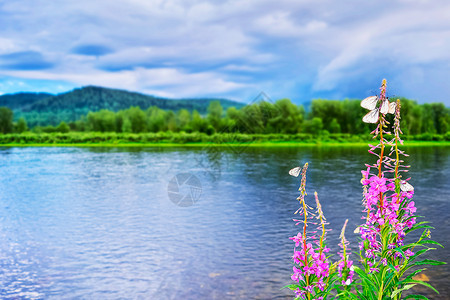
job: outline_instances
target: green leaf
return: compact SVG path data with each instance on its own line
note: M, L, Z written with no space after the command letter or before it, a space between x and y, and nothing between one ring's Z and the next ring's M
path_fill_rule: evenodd
M418 251L412 256L408 259L411 261L414 261L417 257L432 249L433 248L430 248L426 249L422 249Z
M444 265L448 263L444 262L443 262L435 260L426 259L421 261L415 262L412 264L417 265L427 265L425 264L432 265Z
M427 287L431 289L438 294L440 293L434 288L434 287L427 283L423 281L410 279L411 280L405 280L405 283L415 283L420 284Z
M349 292L345 295L349 298L352 299L359 300L359 298L355 295L352 293Z
M377 287L369 276L363 270L358 267L355 266L354 270L360 277L360 278L365 280L366 284L370 284L372 287L376 289Z
M414 224L412 228L414 228L425 224L429 224L431 222L429 221L421 221L423 222L419 222L415 224ZM417 215L414 217L419 218L423 218L423 216L417 216Z
M393 278L396 274L396 271L394 267L390 264L389 268L385 268L385 270L384 274L387 273L387 274L384 278L384 290L388 290L397 280L393 280ZM392 269L393 272L389 272L389 269Z
M413 287L418 284L409 284L400 289L395 290L391 295L391 298L393 298L398 294Z
M354 270L359 276L362 283L364 297L361 297L361 293L358 292L359 296L360 295L359 299L366 299L375 300L376 298L376 293L377 287L372 280L360 267L356 266L355 265Z
M423 245L421 244L432 244L437 245L443 248L444 248L444 246L437 242L433 240L423 240L416 243Z
M409 234L407 233L420 229L434 229L434 227L427 225L423 225L419 226L413 227L410 229L405 230L405 234Z
M357 292L358 299L369 299L367 297L357 290L356 289L356 294Z
M406 256L403 250L402 249L402 248L406 248L404 249L409 248L404 246L402 247L398 247L394 249L393 250L402 254L402 257L406 257Z
M405 299L424 299L429 300L428 298L422 295L409 295L404 298Z
M300 288L300 285L296 284L289 284L291 285L287 285L281 288L281 289L288 288L292 290L297 290L295 289Z

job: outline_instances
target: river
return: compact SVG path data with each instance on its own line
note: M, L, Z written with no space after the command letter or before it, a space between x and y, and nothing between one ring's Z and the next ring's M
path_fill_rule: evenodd
M191 149L175 148L49 148L0 148L0 297L6 299L285 299L292 299L289 289L280 290L285 284L290 284L292 243L288 238L299 230L292 221L297 205L299 179L287 175L290 168L309 162L307 177L307 201L314 203L313 192L317 191L331 229L327 242L336 253L339 233L345 219L349 219L347 234L352 250L357 250L354 230L361 221L361 170L366 162L374 162L364 147L256 148L235 147ZM426 217L436 229L432 231L432 238L447 247L431 252L431 258L449 261L450 167L450 147L408 147L411 182L415 188L415 200L418 214ZM450 299L450 266L438 266L424 272L442 295L428 294L431 299Z

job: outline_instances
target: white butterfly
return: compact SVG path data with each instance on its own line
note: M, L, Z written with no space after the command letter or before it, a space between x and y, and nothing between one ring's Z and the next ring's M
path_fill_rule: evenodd
M377 108L372 110L363 117L363 122L368 123L377 123L379 118L379 108Z
M374 110L378 101L378 96L372 96L365 98L361 103L361 107L365 108L369 110Z
M414 191L414 187L410 184L407 182L405 181L400 183L400 187L401 191L405 192Z
M296 167L294 168L289 171L289 175L296 177L298 177L302 169L302 167Z
M388 104L390 105L389 106L388 113L393 114L395 113L397 104L396 102L392 102Z
M366 114L363 118L363 122L368 123L377 123L379 116L380 111L383 114L391 113L391 114L395 113L396 106L396 102L389 103L389 102L388 98L385 98L382 103L380 108L375 107L377 104L379 99L378 96L372 96L365 98L361 103L361 107L368 109L370 112Z

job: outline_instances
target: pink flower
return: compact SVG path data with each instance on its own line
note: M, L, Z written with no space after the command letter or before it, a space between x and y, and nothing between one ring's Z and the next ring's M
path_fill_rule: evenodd
M300 243L304 242L303 241L303 238L300 232L296 235L297 236L291 237L289 239L294 241L295 242L295 246L298 247Z
M416 211L416 209L414 201L411 201L411 203L410 201L404 209L406 211L411 214L414 214Z
M299 264L305 261L305 256L302 254L305 252L301 251L294 251L293 259L295 263Z
M301 299L305 299L305 295L306 295L305 291L301 290L302 289L299 289L295 290L295 297Z
M388 185L387 183L387 187L389 191L394 191L395 189L395 184L393 183L389 183Z
M383 177L373 176L370 179L370 187L369 191L377 193L383 193L387 191L386 183L387 179Z
M300 280L303 280L302 272L301 269L299 269L294 266L293 269L294 274L291 277L292 280L298 283L299 283Z
M361 182L363 185L368 185L370 182L369 178L370 174L370 167L368 167L366 171L362 170L361 172L363 176L363 180L362 178Z

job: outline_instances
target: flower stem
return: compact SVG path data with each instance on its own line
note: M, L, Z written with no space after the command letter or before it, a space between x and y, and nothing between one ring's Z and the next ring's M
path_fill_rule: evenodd
M380 149L381 147L379 162L379 172L378 177L381 178L382 176L382 165L384 153L384 148L385 148L383 136L384 126L385 128L383 113L382 115L381 110L379 113L379 122L380 142ZM383 79L381 89L380 96L380 111L384 102L386 97L386 79ZM379 198L380 202L380 207L383 207L383 193L380 192Z
M379 172L378 177L381 178L382 176L382 163L384 156L384 149L385 147L383 139L383 131L384 123L382 117L380 113L380 125L379 123L380 129L380 149L381 147L379 162ZM379 195L380 208L382 211L383 203L383 194L381 191Z

